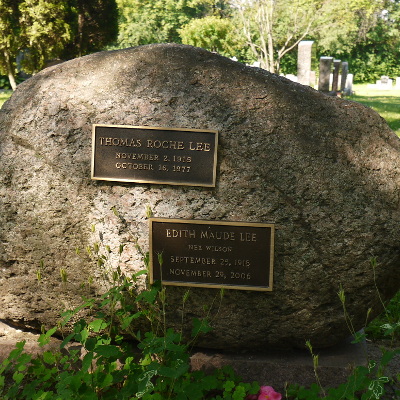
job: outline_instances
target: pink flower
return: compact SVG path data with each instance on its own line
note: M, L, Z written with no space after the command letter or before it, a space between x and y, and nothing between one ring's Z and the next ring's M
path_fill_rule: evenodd
M282 396L280 393L275 392L275 390L270 386L261 386L258 396L257 400L281 400Z
M275 390L270 386L261 386L260 390L259 390L258 394L252 395L248 395L246 396L246 400L281 400L282 396L280 393L275 392Z

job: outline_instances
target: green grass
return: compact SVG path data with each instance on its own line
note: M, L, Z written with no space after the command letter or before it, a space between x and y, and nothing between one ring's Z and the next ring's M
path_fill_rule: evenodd
M392 130L400 137L400 90L379 90L368 88L366 83L361 85L354 85L353 89L355 94L349 97L349 99L359 102L373 109L381 115L385 119Z
M6 90L8 91L0 91L0 108L1 108L5 101L11 96L12 92L11 90Z

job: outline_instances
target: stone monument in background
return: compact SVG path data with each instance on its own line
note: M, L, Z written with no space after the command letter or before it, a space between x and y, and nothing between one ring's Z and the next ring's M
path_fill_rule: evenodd
M303 347L307 339L316 348L332 346L350 335L337 292L343 287L348 312L355 330L362 328L369 308L373 317L381 311L381 299L389 299L400 287L400 141L379 114L357 103L326 95L260 69L255 69L201 49L182 45L162 44L93 54L45 69L20 85L0 112L0 320L27 329L55 326L61 311L81 304L81 297L101 293L107 283L103 263L94 263L75 250L96 246L107 253L109 273L119 266L128 275L144 268L138 246L145 252L150 251L149 208L162 226L156 251L162 253L163 242L177 244L167 261L174 264L170 274L220 279L218 286L208 281L206 287L192 287L184 307L181 302L189 286L166 286L168 325L179 329L184 320L184 332L191 330L190 319L204 316L205 307L210 307L213 331L199 338L198 346L230 350ZM220 290L225 280L250 281L255 273L264 274L271 254L274 262L267 291L229 284L220 302ZM246 251L235 253L238 242L251 243L256 251L270 249L266 256L248 257ZM270 233L262 241L253 229L276 227L273 247ZM211 169L209 183L193 180L193 173ZM100 146L95 170L92 175L94 142ZM201 229L178 227L189 220L199 224ZM330 57L322 74L326 77L332 61ZM189 255L179 255L183 243ZM239 275L232 271L235 265L243 269ZM371 258L378 260L373 270ZM320 89L326 89L327 78Z
M341 76L340 89L343 93L348 86L347 84L348 72L348 62L342 62L342 71ZM350 93L351 95L352 88L350 89Z
M332 70L333 57L321 57L320 60L319 71L319 75L318 90L325 93L329 93L330 91L330 78Z
M298 45L298 50L297 73L297 82L306 85L310 85L311 79L310 75L311 71L312 49L313 41L301 41Z
M339 90L339 76L342 64L341 60L336 60L336 58L333 62L334 70L333 68L332 85L332 92L337 93Z

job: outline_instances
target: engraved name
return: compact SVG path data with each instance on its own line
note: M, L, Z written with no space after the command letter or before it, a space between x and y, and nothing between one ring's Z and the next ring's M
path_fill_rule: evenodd
M238 240L242 242L257 242L257 234L253 232L239 232L239 235L237 235L232 231L218 231L200 230L200 233L194 229L193 230L185 229L171 229L169 227L166 231L166 238L190 238L197 239L195 238L203 239L216 240L220 240L233 241Z
M153 140L149 139L144 142L140 139L121 138L113 137L99 137L100 145L103 146L109 146L130 147L139 148L144 147L156 149L164 149L183 150L187 149L191 151L200 151L207 152L211 151L211 143L203 142L194 142L190 141L186 143L182 141L166 140Z

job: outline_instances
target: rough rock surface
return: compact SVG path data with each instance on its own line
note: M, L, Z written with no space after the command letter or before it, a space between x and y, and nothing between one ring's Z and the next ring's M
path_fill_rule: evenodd
M400 141L375 112L354 102L330 97L262 70L249 67L200 49L177 45L152 45L113 52L98 53L48 68L21 84L0 113L0 320L31 328L54 325L61 309L79 304L81 295L100 290L102 271L76 252L97 241L110 246L115 255L120 243L127 243L121 262L124 271L133 271L142 268L141 257L135 249L135 239L145 252L148 248L148 226L144 209L149 205L156 217L276 223L274 289L271 293L227 290L213 319L214 330L199 342L200 346L225 349L303 346L308 338L315 347L331 346L349 335L337 293L341 284L346 294L347 309L356 330L363 326L368 308L373 308L372 316L381 310L375 282L383 299L389 299L400 287ZM217 181L215 188L192 187L91 181L91 124L118 124L219 130ZM214 289L193 288L185 306L186 320L204 314L203 305L210 305L220 293ZM180 325L182 297L187 288L167 287L168 320ZM68 282L61 282L60 268L68 274ZM370 263L371 257L376 257L378 264L374 271ZM113 213L114 206L122 218Z

